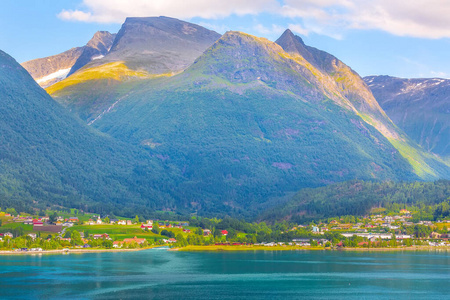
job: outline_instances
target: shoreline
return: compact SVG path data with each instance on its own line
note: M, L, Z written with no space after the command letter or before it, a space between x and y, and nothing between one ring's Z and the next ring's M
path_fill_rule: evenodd
M159 247L162 247L158 245L159 246L153 246L144 248L124 249L78 249L78 248L66 250L58 249L54 250L32 251L16 251L4 250L0 250L0 256L5 255L32 255L53 254L57 255L78 254L92 253L115 252L133 252L147 250Z
M442 247L420 246L405 247L391 248L340 248L336 249L327 247L309 247L287 246L275 246L271 247L261 246L214 246L216 245L208 246L195 246L191 245L186 247L180 248L171 248L167 251L199 252L222 252L233 251L237 252L244 251L337 251L370 252L396 252L403 251L407 252L414 251L450 251L450 247Z
M182 248L168 248L167 251L196 252L237 252L260 251L333 251L356 252L392 252L433 251L446 252L450 251L450 247L415 246L408 247L388 248L344 248L316 247L283 246L273 246L269 247L265 246L230 246L218 245L200 246L190 245ZM49 254L58 255L94 253L119 252L133 252L147 250L162 247L164 246L157 245L144 248L124 249L78 249L80 248L65 250L60 249L54 250L32 251L25 252L21 251L0 250L0 256L11 255L51 255Z

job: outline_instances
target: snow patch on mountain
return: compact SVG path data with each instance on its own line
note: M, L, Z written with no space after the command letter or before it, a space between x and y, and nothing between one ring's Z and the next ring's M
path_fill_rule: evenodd
M65 79L70 71L71 68L67 68L65 69L61 69L55 72L40 78L35 81L39 84L44 83L51 80L57 79L61 80Z

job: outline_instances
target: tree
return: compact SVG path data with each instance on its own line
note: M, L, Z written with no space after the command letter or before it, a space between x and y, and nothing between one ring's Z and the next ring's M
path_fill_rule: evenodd
M103 239L102 246L102 247L107 248L109 249L113 247L113 242L111 240L105 239L104 241Z
M155 234L159 234L160 230L159 231L159 227L156 221L153 225L152 232Z
M17 215L17 213L15 209L13 208L7 208L6 211L6 213L8 213L12 215Z
M237 237L237 233L235 229L231 228L227 230L228 232L227 236L226 237L227 240L229 241L233 240Z
M135 220L136 223L139 223L139 219L138 215L136 215Z
M80 233L78 231L74 230L71 235L71 241L73 245L81 245L83 243L81 237Z
M162 230L160 234L166 236L170 238L174 238L175 236L176 235L172 232L164 229L165 230Z
M58 216L56 212L54 212L51 216L50 214L49 221L51 223L55 223L57 219Z
M178 234L177 234L176 238L177 242L177 246L182 247L184 247L188 245L187 241L186 240L182 234L180 233Z
M105 219L105 223L109 224L110 222L110 218L107 216Z

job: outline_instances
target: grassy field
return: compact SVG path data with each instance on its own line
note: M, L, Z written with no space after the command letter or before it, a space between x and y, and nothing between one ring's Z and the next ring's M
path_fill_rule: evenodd
M155 234L151 231L145 231L140 228L141 225L115 225L103 224L101 225L78 225L74 226L69 230L75 230L81 232L87 231L91 234L101 234L106 233L115 240L122 240L125 238L132 238L134 237L150 239L161 239L168 238L159 234ZM185 237L186 234L181 229L177 228L169 228L165 230L175 233L175 236L181 232Z

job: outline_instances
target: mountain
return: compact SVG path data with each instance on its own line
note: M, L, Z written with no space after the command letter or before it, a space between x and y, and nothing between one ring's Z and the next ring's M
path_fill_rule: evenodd
M70 76L65 80L51 86L47 90L49 94L84 119L88 119L97 115L133 90L135 85L139 85L141 80L146 78L169 77L180 72L189 66L209 47L220 38L220 34L197 25L168 17L150 17L146 18L127 18L120 30L108 54L103 58L91 61L80 70Z
M143 70L151 74L177 73L183 70L193 63L195 59L201 55L204 51L220 38L220 34L197 25L168 17L150 17L146 18L127 18L119 31L110 51L102 62L110 62L123 61L131 70Z
M53 93L57 101L68 107L93 127L127 143L149 147L161 161L172 164L185 179L177 187L190 202L182 204L202 212L226 212L232 214L248 215L274 204L287 194L305 187L314 187L357 178L367 180L414 180L450 176L448 166L432 157L425 157L404 134L389 120L359 76L332 56L306 48L314 59L311 63L297 51L290 51L283 39L299 40L294 36L286 36L278 41L286 50L276 43L239 32L227 32L181 73L174 76L142 77L138 80L122 80L112 87L104 80L88 80L78 84L70 84ZM117 96L104 101L97 96L99 89ZM74 75L89 71L85 68Z
M82 47L76 47L62 53L53 56L31 60L23 63L22 65L30 74L36 81L40 86L46 87L63 79L66 78L72 67L80 56L83 51Z
M92 60L98 59L102 57L107 53L113 42L115 35L105 31L100 31L95 33L92 39L84 47L77 47L56 55L48 57L31 60L23 63L22 65L41 86L47 87L65 78Z
M369 124L373 126L385 136L409 162L414 168L416 173L424 179L430 175L437 177L442 176L448 176L450 166L448 161L444 161L423 151L409 136L404 134L391 120L372 94L370 89L361 77L349 67L337 58L330 54L312 47L305 45L301 38L293 35L288 28L276 42L282 46L284 50L290 54L304 59L319 71L331 78L332 82L324 83L328 85L335 85L341 95L345 96L349 100L354 111ZM437 172L432 169L438 169Z
M390 118L415 141L428 151L444 156L450 156L450 80L446 79L433 78L423 79L406 79L387 76L371 76L363 78L369 86L380 105Z
M323 74L330 79L328 85L334 85L342 96L349 100L355 111L368 115L376 119L380 119L378 123L372 124L387 135L395 135L395 129L392 123L383 111L360 76L348 66L332 55L324 51L305 45L303 41L299 36L295 36L288 28L276 42L289 54L303 59L314 67ZM382 128L384 124L387 128Z
M112 34L106 31L99 31L94 34L92 39L88 42L86 46L83 47L83 51L74 64L71 69L68 75L69 76L90 62L103 58L109 51L114 41L116 34Z
M0 52L0 207L15 207L23 211L30 211L31 205L43 208L47 205L60 205L65 207L92 208L99 212L112 212L131 215L138 210L143 213L158 209L173 209L174 202L171 196L162 192L164 186L169 186L172 191L171 182L176 177L146 150L119 142L88 127L51 98L16 61L4 52ZM172 174L170 178L165 174Z

